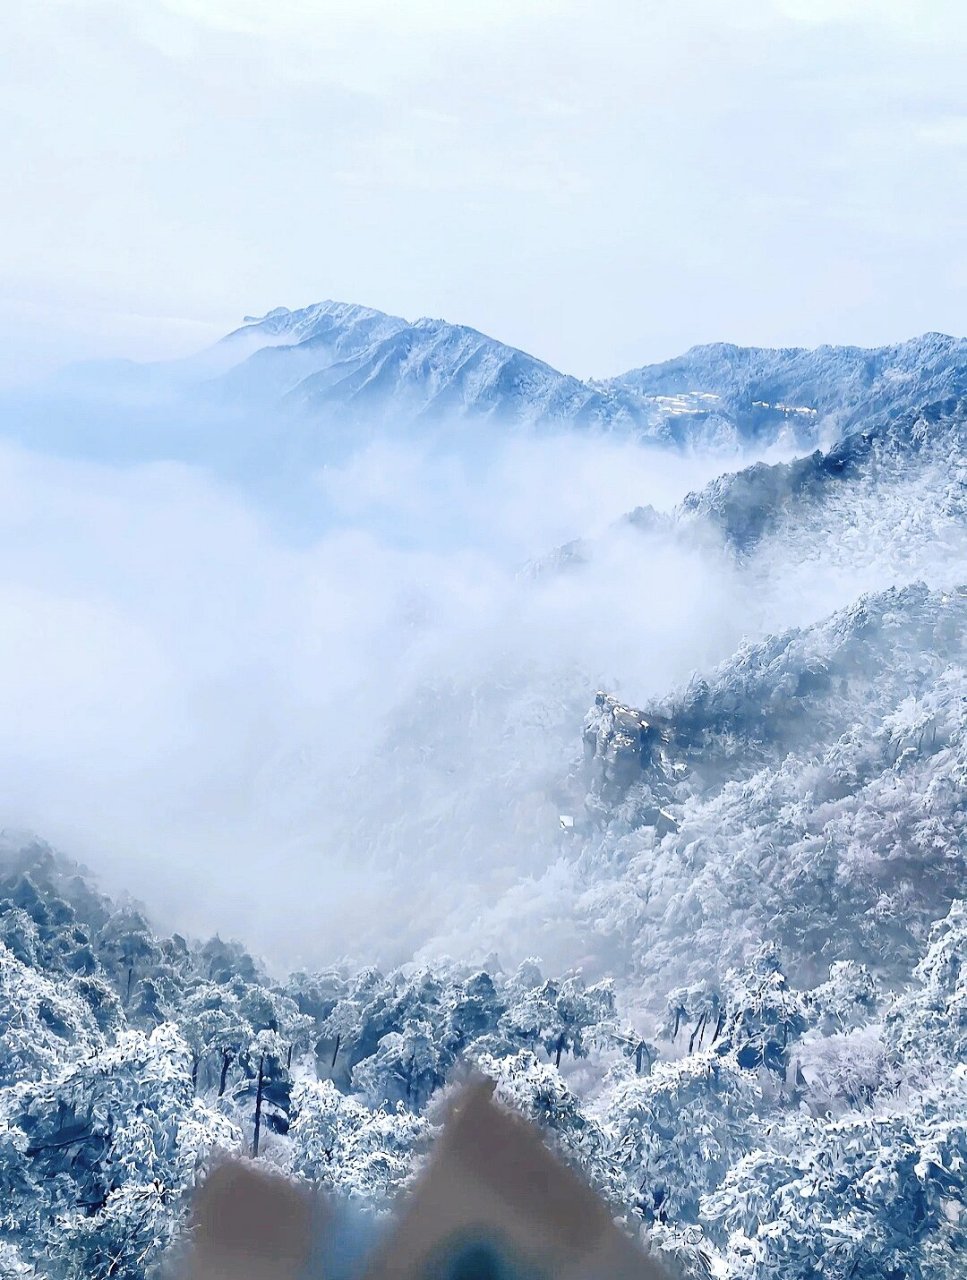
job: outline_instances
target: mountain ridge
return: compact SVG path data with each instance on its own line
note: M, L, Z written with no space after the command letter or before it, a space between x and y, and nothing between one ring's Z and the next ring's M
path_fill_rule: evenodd
M466 325L426 316L411 322L371 308L329 300L297 311L274 310L255 324L235 331L232 340L264 329L279 362L287 361L293 374L283 392L284 399L314 416L423 421L444 418L499 418L534 426L565 424L624 433L679 448L710 446L733 451L747 444L768 445L783 442L798 448L828 445L874 418L967 391L967 340L933 332L887 346L745 347L723 342L694 346L682 355L604 379L580 379L523 350ZM228 380L253 392L252 372L273 359L256 350ZM338 330L330 345L320 344L320 335Z
M176 361L124 365L124 385L142 379L149 388L172 386L223 405L300 414L326 425L403 427L430 423L499 421L518 428L574 428L617 433L674 449L710 448L731 454L780 444L800 451L830 446L852 431L901 412L967 392L967 339L935 332L885 346L747 347L725 341L693 346L681 355L606 378L579 378L471 326L425 316L412 321L369 306L329 299L300 308L276 307L261 316L251 316L207 350ZM117 375L117 361L102 366L105 377Z

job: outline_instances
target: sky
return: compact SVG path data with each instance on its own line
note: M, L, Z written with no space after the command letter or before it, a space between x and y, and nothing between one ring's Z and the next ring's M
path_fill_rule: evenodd
M252 313L330 298L364 303L411 318L429 314L473 325L581 376L606 376L714 339L770 345L892 341L931 329L964 333L967 10L955 0L485 0L43 0L4 0L4 38L0 52L0 218L0 381L18 381L65 361L92 356L164 357L200 348Z

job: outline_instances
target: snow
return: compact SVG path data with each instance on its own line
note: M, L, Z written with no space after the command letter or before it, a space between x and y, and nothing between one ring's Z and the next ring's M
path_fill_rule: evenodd
M726 447L791 437L809 456L724 474L658 522L642 514L541 558L520 591L582 590L583 573L618 542L647 558L673 547L710 549L746 602L746 639L728 656L637 705L592 684L575 706L575 678L511 666L473 671L461 687L422 688L399 712L366 768L347 780L346 844L361 858L389 850L399 875L429 891L447 856L485 892L445 880L437 938L392 971L349 966L275 977L238 943L166 936L137 905L107 900L78 868L39 842L8 834L0 859L0 1273L140 1280L157 1274L184 1221L191 1190L223 1149L251 1153L378 1216L414 1176L452 1085L472 1066L492 1077L500 1104L528 1114L613 1205L621 1219L694 1276L747 1280L955 1276L967 1245L967 904L967 416L964 341L936 334L881 349L760 350L716 344L606 382L583 382L468 327L330 301L257 317L171 377L250 404L298 406L311 423L392 421L400 432L430 420L626 431L674 448ZM526 841L507 813L535 783L522 762L540 757L541 778ZM572 957L552 976L534 959L504 969L497 956L548 946ZM374 794L400 799L396 830L366 828ZM440 777L418 771L427 717L436 725ZM490 865L459 863L475 822L486 831ZM675 605L669 596L639 602L652 620ZM478 765L456 798L452 778L462 760ZM415 806L412 777L426 787L428 815Z

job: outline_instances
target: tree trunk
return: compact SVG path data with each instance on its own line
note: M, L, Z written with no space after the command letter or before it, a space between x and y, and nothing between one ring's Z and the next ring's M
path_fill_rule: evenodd
M197 1077L199 1061L198 1056L199 1055L192 1053L191 1072L192 1093L197 1093Z
M125 1005L129 1004L134 971L133 966L128 966L127 983L125 999Z
M289 1070L291 1069L291 1065L293 1049L291 1043L288 1047L286 1069Z
M232 1060L232 1056L229 1051L223 1050L218 1097L223 1097L225 1090L228 1070Z
M341 1040L341 1032L336 1037L335 1045L330 1066L330 1072L332 1073L335 1067L339 1051Z
M707 1010L703 1016L701 1030L699 1036L699 1048L703 1048L704 1038L708 1024L709 1014Z
M565 1045L565 1034L562 1032L559 1036L556 1047L555 1067L559 1068L560 1066L561 1060Z
M264 1074L264 1053L260 1059L257 1083L257 1087L252 1152L253 1158L259 1156L259 1150Z
M694 1045L697 1037L704 1037L704 1027L708 1016L707 1011L702 1014L693 1031L690 1037L688 1051L690 1055L693 1051Z

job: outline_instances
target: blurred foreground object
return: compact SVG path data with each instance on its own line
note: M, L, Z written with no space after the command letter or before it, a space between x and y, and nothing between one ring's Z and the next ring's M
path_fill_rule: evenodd
M192 1220L192 1245L185 1270L186 1280L283 1280L300 1275L311 1254L315 1227L312 1198L308 1191L276 1174L264 1173L248 1164L227 1160L212 1173L197 1195ZM318 1224L325 1231L325 1221Z
M470 1085L454 1108L421 1178L401 1203L394 1218L370 1240L356 1239L336 1208L306 1188L248 1164L228 1162L217 1168L197 1195L185 1280L665 1280L663 1271L616 1226L607 1207L579 1177L551 1154L533 1127L494 1104L489 1083Z

